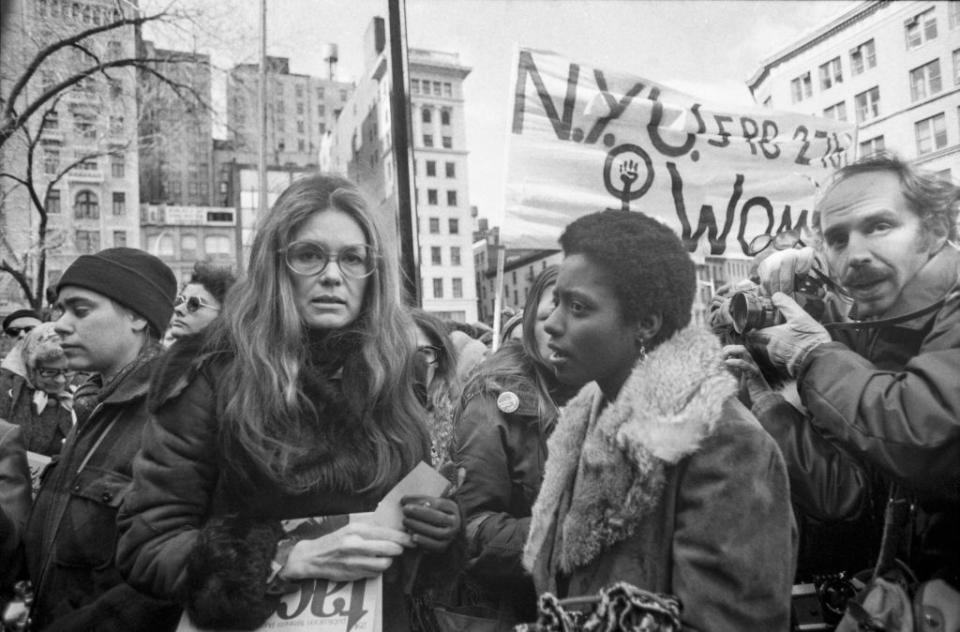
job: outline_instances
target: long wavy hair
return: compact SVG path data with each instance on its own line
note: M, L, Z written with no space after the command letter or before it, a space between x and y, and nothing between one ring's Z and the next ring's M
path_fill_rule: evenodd
M389 487L428 453L428 436L421 420L424 413L413 391L413 323L400 301L399 276L394 253L385 253L383 240L361 193L350 181L337 177L320 174L297 180L284 191L260 224L252 247L247 276L236 283L228 293L222 319L207 342L212 350L228 348L234 359L227 365L224 383L232 386L231 396L222 403L224 448L229 464L240 464L230 446L239 446L254 463L279 484L301 490L310 483L292 484L290 475L296 460L309 452L310 446L298 442L304 424L318 423L316 410L302 389L302 374L309 355L310 332L299 315L291 274L281 253L311 216L332 208L346 213L358 223L375 254L376 270L368 279L360 315L349 327L326 335L352 341L342 368L342 393L348 407L372 445L376 466L369 469L369 479L355 491L362 492Z

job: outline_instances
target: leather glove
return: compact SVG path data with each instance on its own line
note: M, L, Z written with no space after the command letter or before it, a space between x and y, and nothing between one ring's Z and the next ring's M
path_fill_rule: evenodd
M809 353L817 346L832 341L825 328L808 314L792 298L781 292L772 295L772 301L786 320L783 324L749 332L748 339L765 347L770 361L777 368L785 371L791 377L795 378L798 370Z
M434 553L444 551L459 534L462 522L459 504L448 498L412 495L402 497L401 502L404 528L412 534L413 542L421 548Z
M796 275L809 273L813 267L820 267L815 250L811 247L788 249L774 252L759 263L757 270L761 285L765 290L767 295L772 295L777 292L785 293L792 298L794 296Z

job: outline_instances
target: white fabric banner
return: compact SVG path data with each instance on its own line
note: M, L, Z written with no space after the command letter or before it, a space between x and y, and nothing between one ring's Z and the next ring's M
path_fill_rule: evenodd
M817 189L835 169L853 159L856 127L844 122L756 108L715 106L641 77L582 65L548 52L519 49L516 65L502 241L508 248L556 248L562 228L579 216L608 208L646 212L677 231L690 252L743 257L752 238L810 224Z

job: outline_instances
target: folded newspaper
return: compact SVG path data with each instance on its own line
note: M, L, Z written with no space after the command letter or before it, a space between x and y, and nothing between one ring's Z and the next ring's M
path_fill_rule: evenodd
M382 632L382 576L350 582L338 582L319 579L302 581L298 590L282 596L274 613L257 631L292 630L334 632ZM402 514L400 499L406 495L441 496L449 485L441 475L424 463L420 463L381 500L374 512L286 520L282 523L285 534L298 540L318 538L333 532L351 522L367 522L402 530ZM185 611L176 632L204 632L190 621Z

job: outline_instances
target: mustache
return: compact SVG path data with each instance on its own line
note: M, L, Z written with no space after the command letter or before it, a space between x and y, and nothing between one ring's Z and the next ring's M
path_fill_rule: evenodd
M846 287L868 285L884 280L887 276L884 271L874 268L867 267L865 268L859 268L850 272L843 278L842 285Z

